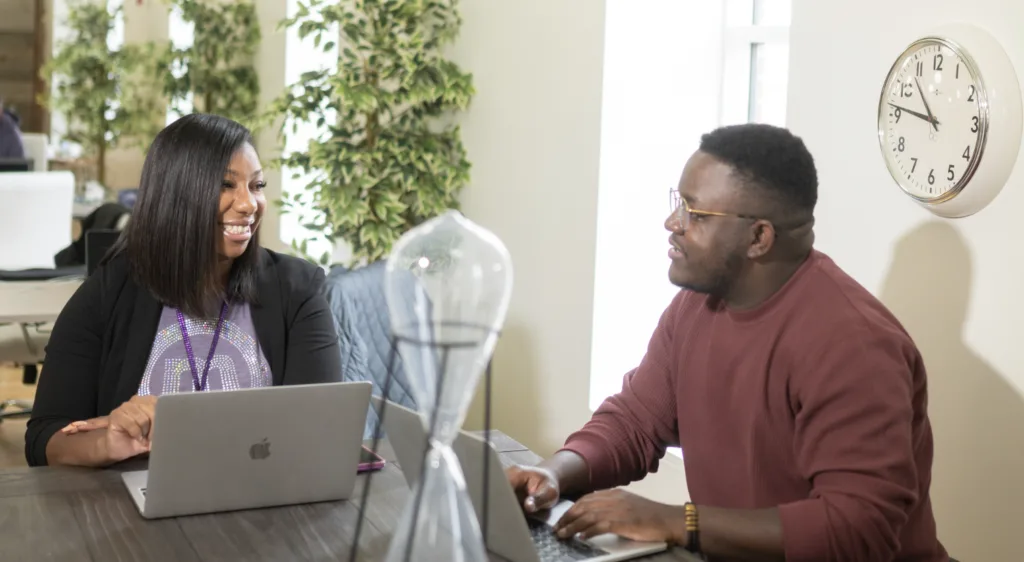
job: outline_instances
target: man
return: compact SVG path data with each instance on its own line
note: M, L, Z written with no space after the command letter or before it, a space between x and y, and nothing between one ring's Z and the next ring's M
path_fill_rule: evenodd
M19 123L16 117L4 108L4 100L0 96L0 159L25 159L25 154L24 147L20 131Z
M682 446L692 506L663 505L620 490L602 491L583 496L555 526L560 537L589 536L608 532L639 540L659 540L704 553L710 560L817 562L947 562L948 556L938 540L929 497L933 444L926 408L926 377L923 361L909 336L885 307L825 255L813 249L813 213L817 198L817 178L813 159L800 139L781 128L752 124L721 128L708 134L686 164L665 225L671 233L669 279L682 289L663 315L639 366L625 376L621 392L607 399L582 429L569 437L563 449L536 467L509 468L508 475L527 512L549 507L561 494L576 495L621 486L655 471L668 446ZM687 532L687 509L695 512L696 532Z

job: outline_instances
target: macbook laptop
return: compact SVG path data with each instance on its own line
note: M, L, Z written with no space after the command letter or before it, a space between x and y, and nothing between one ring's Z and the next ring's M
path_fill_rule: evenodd
M503 466L494 448L480 438L462 431L452 446L461 464L469 494L479 521L482 511L484 454L489 455L487 548L513 562L560 562L566 560L583 560L589 562L614 562L632 559L666 550L667 544L631 541L609 533L586 540L559 540L552 527L573 503L564 499L551 509L541 514L525 516L505 475ZM419 476L426 443L426 432L420 416L417 412L388 401L384 415L384 428L408 484L412 488ZM371 397L374 407L378 412L382 401L377 397Z
M157 400L148 470L125 472L121 477L143 518L155 518L347 499L353 490L362 447L362 435L371 392L370 382L346 382L164 395Z

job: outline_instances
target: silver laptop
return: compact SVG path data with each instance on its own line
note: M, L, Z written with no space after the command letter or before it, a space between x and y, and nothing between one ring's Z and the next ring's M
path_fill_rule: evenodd
M469 494L479 521L482 513L483 477L483 454L489 455L489 479L487 546L489 550L513 562L550 562L566 560L584 560L588 562L611 562L627 560L663 551L668 547L665 543L631 541L612 534L605 534L586 540L559 540L553 531L553 526L573 503L563 499L540 517L524 516L515 494L504 473L504 468L493 447L484 443L483 439L461 431L453 446L461 464ZM384 416L384 428L408 484L412 488L419 476L426 443L426 432L419 413L388 401ZM372 396L373 407L379 411L382 399Z
M122 473L122 479L143 517L156 518L325 501L348 499L354 487L372 385L368 382L346 382L165 395L157 400L148 470Z

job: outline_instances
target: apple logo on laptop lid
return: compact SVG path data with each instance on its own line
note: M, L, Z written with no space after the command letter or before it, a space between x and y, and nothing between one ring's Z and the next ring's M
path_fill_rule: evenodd
M253 444L249 449L249 455L252 460L262 460L268 458L270 455L270 444L266 437L262 441Z

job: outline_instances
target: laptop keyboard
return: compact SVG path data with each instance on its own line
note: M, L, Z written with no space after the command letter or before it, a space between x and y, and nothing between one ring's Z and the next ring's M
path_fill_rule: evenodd
M605 551L593 547L577 539L561 540L555 534L551 526L543 522L531 518L527 518L528 525L532 539L541 562L562 562L586 560L606 555Z

